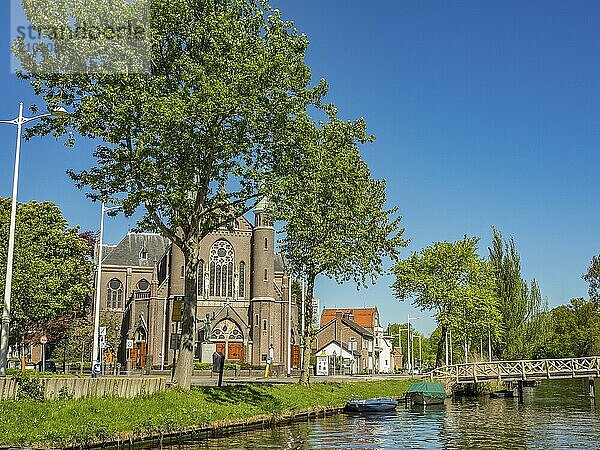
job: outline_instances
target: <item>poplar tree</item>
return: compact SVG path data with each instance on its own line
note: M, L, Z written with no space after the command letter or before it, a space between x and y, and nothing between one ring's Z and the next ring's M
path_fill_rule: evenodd
M549 328L544 314L547 309L543 302L537 281L533 279L529 287L521 275L520 259L513 237L508 241L504 241L500 232L492 226L493 237L492 245L489 249L490 260L495 274L495 285L503 325L502 334L495 343L496 352L501 359L517 359L532 357L533 349L540 345L536 341L544 339L544 332Z
M264 0L149 0L145 2L121 0L24 0L25 10L31 23L54 47L44 46L44 41L30 51L21 39L13 47L23 66L19 76L32 84L35 92L51 105L64 104L72 111L69 117L44 122L30 129L33 134L69 134L67 145L73 145L73 135L93 139L95 164L85 170L69 172L79 188L85 188L92 199L116 202L127 217L141 208L145 215L138 223L139 229L159 232L181 249L185 260L185 299L183 309L181 345L175 371L175 382L182 388L190 387L196 332L197 276L201 240L211 232L249 211L274 181L272 166L290 150L290 125L312 105L318 106L326 90L324 81L311 88L311 72L303 60L309 41ZM132 46L109 37L94 41L76 39L65 43L51 33L48 25L74 30L81 26L104 26L105 20L137 19L143 15L148 18L148 25L138 24L144 41ZM224 188L226 181L234 189L227 192Z
M592 258L590 265L585 273L582 278L589 283L589 287L588 291L590 299L600 305L600 254Z

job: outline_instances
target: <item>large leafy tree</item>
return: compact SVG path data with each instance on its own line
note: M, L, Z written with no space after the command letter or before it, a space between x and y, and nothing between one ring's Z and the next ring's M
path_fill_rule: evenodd
M90 293L92 276L92 266L87 256L88 248L85 240L80 237L76 228L70 228L58 207L50 202L19 204L17 211L12 291L10 340L13 344L42 332L52 333L81 310ZM0 289L4 291L8 239L11 205L10 199L1 198L0 203Z
M68 55L77 55L78 51L65 51L59 58L37 46L32 56L22 41L13 46L24 67L21 77L31 82L35 91L51 104L64 103L73 111L68 118L47 121L32 129L34 133L65 133L72 131L79 135L101 141L94 153L97 163L87 170L71 174L79 187L88 188L90 198L119 202L125 215L131 215L141 206L146 214L139 224L142 229L159 231L182 250L185 260L185 299L183 312L181 346L174 379L183 389L190 386L196 323L196 278L201 240L209 233L247 212L272 183L272 164L290 150L292 123L304 115L308 105L318 105L326 89L324 82L312 89L310 71L303 60L309 41L264 0L148 0L146 4L150 25L147 31L149 69L107 74L102 68L128 66L114 62L119 52L106 54L83 41L81 52L98 51L94 57L75 61L86 69L58 74L39 69L70 66ZM28 17L35 26L47 26L49 22L72 28L82 24L103 23L107 3L126 17L141 2L89 0L36 1L26 0ZM228 192L224 187L227 181L233 189Z
M294 274L306 280L307 290L305 306L306 329L304 335L304 364L301 370L300 383L307 384L308 380L311 345L316 330L312 306L316 276L324 275L340 282L353 281L362 286L383 272L383 265L386 258L395 258L400 247L408 245L402 237L403 229L399 228L400 217L390 218L397 210L385 208L385 181L371 178L369 168L360 155L358 144L372 140L367 134L364 120L346 122L336 118L334 109L328 109L330 120L317 126L309 120L303 121L296 135L302 140L297 145L303 151L283 162L278 169L283 175L280 186L273 199L275 218L283 222L281 247Z
M600 306L594 301L589 301L582 298L574 298L566 305L561 305L555 308L548 314L551 322L551 330L549 339L544 343L543 356L551 358L580 357L600 355Z
M445 339L449 330L467 347L472 340L479 342L480 335L497 334L499 327L499 320L496 296L493 287L493 276L490 265L476 254L479 238L466 237L456 242L438 242L418 252L413 252L408 259L398 261L393 268L396 279L392 287L397 297L402 300L414 297L414 304L423 310L434 311L436 319L441 329L440 338L437 344L436 366L441 366L443 358Z

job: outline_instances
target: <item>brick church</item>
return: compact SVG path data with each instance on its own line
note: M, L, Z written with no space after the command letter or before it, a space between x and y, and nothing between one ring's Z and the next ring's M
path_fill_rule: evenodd
M205 320L208 316L211 340L229 361L258 365L265 364L267 357L271 358L272 364L287 367L289 351L291 367L298 367L300 353L296 302L292 301L290 321L289 290L290 280L282 256L274 253L275 235L274 228L266 219L266 204L263 200L254 210L254 226L242 216L236 220L233 227L219 229L205 237L201 243L201 259L198 276L196 360L201 356L200 343L204 341ZM174 342L180 325L176 308L184 291L184 264L181 250L161 235L152 233L128 233L119 244L105 247L102 266L101 289L101 326L113 327L113 333L119 336L118 349L114 349L118 360L124 367L162 367L172 363ZM292 328L288 339L288 325Z

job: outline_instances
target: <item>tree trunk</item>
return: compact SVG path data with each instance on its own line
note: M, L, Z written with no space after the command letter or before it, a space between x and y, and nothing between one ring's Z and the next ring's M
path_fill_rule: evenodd
M181 337L180 346L176 363L174 377L174 383L179 387L185 389L190 389L191 384L196 336L197 276L198 259L192 251L183 251L185 263L185 287L181 331Z
M306 324L303 338L304 342L303 355L303 362L300 375L299 383L307 386L309 385L310 367L310 358L312 351L312 344L315 332L313 313L313 307L312 303L314 292L315 274L309 274L307 278L307 290L304 308L305 310L305 322Z
M441 367L444 360L444 354L445 342L447 331L447 327L443 325L442 324L441 332L441 336L439 341L438 341L436 357L436 367Z

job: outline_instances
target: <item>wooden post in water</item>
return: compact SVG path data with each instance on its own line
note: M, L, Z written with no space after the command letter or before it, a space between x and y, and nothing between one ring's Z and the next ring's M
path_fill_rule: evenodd
M518 403L523 403L523 380L518 380L517 386L518 396Z

